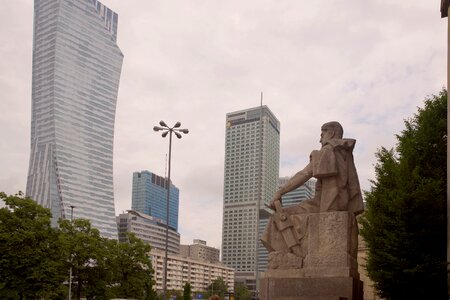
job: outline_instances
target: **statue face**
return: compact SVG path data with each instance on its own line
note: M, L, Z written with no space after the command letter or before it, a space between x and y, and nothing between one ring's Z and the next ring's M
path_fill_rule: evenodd
M321 131L321 135L320 142L322 145L322 146L324 145L330 140L334 137L334 131L328 128L322 128Z

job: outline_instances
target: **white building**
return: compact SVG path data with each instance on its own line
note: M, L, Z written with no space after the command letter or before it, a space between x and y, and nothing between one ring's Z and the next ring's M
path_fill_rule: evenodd
M117 238L117 229L115 218L113 179L113 145L116 104L123 56L117 44L117 35L118 15L110 9L96 0L34 0L33 64L32 68L31 145L26 195L52 211L52 224L56 227L58 218L69 218L73 207L73 217L90 219L93 227L97 228L104 237Z
M164 220L144 214L140 212L130 210L116 217L120 242L126 242L127 240L126 233L129 232L133 233L145 242L151 245L152 249L157 249L164 250L165 248L166 225ZM168 235L168 252L174 254L180 254L180 234L170 227L169 226Z
M207 242L199 239L194 239L193 244L187 245L180 245L180 255L186 257L197 259L202 259L211 262L219 262L220 254L220 250L216 248L207 246Z
M249 109L228 113L226 118L225 164L223 204L222 262L236 270L236 281L243 282L253 290L256 289L257 246L259 215L259 210L269 203L277 188L279 173L279 153L280 123L266 105Z
M167 278L167 290L183 290L183 286L187 282L191 283L192 291L205 291L208 286L216 279L220 277L228 284L228 288L230 292L234 290L234 270L220 263L214 263L202 260L184 257L177 255L169 254L167 263L168 267ZM164 259L165 255L163 250L153 249L150 253L155 274L156 286L158 291L163 291L164 263Z

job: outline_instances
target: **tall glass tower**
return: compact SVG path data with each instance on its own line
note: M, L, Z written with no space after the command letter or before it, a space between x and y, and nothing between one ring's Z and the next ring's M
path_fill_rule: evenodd
M280 123L267 106L252 108L226 114L225 168L223 202L222 261L236 270L236 281L241 281L248 285L252 290L256 290L257 242L258 234L259 210L269 203L276 191L279 174L279 157Z
M132 209L139 212L161 219L165 222L167 222L167 192L168 180L165 178L157 175L148 171L133 172L132 199ZM178 232L179 191L178 188L172 184L170 184L169 215L169 227Z
M115 218L113 183L113 145L115 112L123 55L116 43L118 15L96 0L35 0L34 13L34 28L32 92L31 148L26 194L40 204L51 209L53 216L53 225L60 218L69 218L73 206L73 217L90 219L93 227L98 228L103 236L110 238L117 238L117 228Z

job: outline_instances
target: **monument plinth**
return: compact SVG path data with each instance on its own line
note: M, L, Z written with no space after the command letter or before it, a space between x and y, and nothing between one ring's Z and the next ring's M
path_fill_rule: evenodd
M307 226L304 244L308 244L302 266L289 266L289 259L282 260L283 254L271 255L270 259L278 259L278 263L268 262L278 266L273 269L269 269L261 275L260 286L261 300L279 300L302 299L315 300L336 299L357 300L362 299L362 283L359 279L356 256L358 230L354 214L347 212L325 212L321 213L306 214L302 216L307 219Z

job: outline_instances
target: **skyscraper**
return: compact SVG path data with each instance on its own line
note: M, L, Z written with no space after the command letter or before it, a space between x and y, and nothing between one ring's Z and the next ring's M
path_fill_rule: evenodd
M138 211L151 216L161 219L166 222L167 218L167 214L166 210L167 206L167 179L147 171L133 172L132 201L132 210ZM169 226L176 231L178 231L178 220L179 198L179 189L171 183L170 188L169 211Z
M279 172L279 147L280 123L266 105L254 108L228 113L226 117L225 167L223 201L222 261L229 266L235 268L237 281L243 281L254 290L256 286L256 271L257 259L256 255L259 217L259 210L264 207L264 203L269 203L277 188Z
M72 206L74 217L90 219L94 227L98 228L103 236L117 239L117 229L115 218L113 183L113 144L116 103L123 56L116 43L118 15L96 0L35 0L34 15L31 140L31 149L26 194L42 205L51 209L53 216L52 222L55 226L57 219L70 217Z

